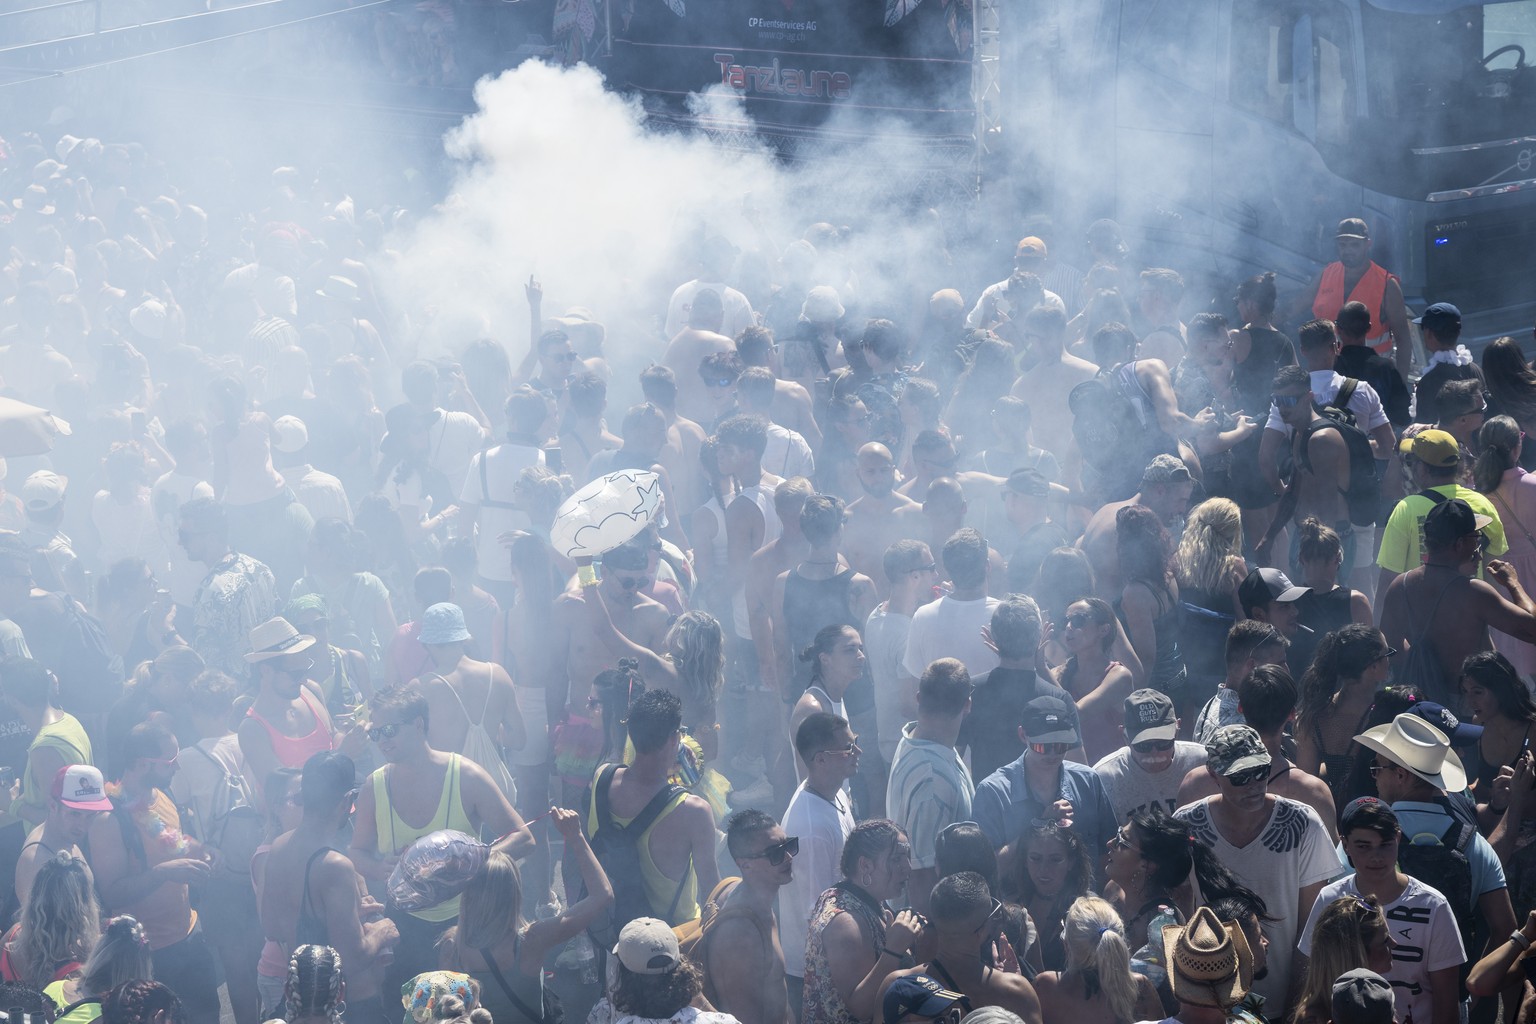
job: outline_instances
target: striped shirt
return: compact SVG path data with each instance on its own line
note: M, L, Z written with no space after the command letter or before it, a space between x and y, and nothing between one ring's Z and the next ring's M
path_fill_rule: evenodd
M887 813L906 831L911 845L913 866L920 869L935 867L935 837L946 824L971 819L974 785L969 772L952 745L915 738L916 723L909 723L903 728L890 771L886 800Z

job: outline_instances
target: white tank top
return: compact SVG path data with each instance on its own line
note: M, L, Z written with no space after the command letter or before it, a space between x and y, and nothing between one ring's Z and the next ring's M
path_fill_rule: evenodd
M782 535L782 525L774 506L772 491L761 483L742 489L739 495L750 498L762 513L764 524L762 546L772 543ZM750 624L743 586L732 595L732 623L735 634L739 639L751 640ZM723 524L720 533L723 539L724 531Z

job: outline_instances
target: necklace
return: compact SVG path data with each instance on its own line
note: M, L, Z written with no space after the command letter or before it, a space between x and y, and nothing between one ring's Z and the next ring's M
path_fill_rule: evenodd
M130 814L136 825L167 851L175 856L184 857L191 851L191 841L182 831L169 825L151 806L153 796L153 792L123 805ZM106 789L109 797L121 800L123 791L121 783L108 783Z

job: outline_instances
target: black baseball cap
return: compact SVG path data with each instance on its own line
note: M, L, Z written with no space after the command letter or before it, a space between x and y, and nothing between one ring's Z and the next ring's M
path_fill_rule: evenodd
M1432 329L1442 326L1460 326L1462 322L1462 314L1458 307L1450 303L1442 302L1437 302L1428 306L1422 315L1412 320L1415 325L1428 326Z

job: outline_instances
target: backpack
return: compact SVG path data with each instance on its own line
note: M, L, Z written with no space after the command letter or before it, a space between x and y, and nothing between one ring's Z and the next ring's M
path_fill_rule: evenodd
M711 892L707 901L701 909L700 917L673 927L682 955L693 961L701 971L706 968L707 936L722 917L722 907L737 883L742 880L737 876L731 876L722 879Z
M55 594L65 606L66 618L60 639L58 664L56 668L62 704L72 711L91 711L107 707L120 696L125 675L121 657L112 651L101 622L67 593Z
M249 884L251 862L264 837L264 823L246 779L198 743L181 749L199 753L213 765L218 773L210 812L207 821L199 819L188 806L182 809L184 831L193 836L205 846L217 849L220 853L213 875L217 878Z
M1317 407L1320 417L1307 428L1298 446L1298 459L1309 472L1311 468L1306 452L1312 435L1323 429L1336 429L1345 442L1349 458L1349 482L1345 497L1350 523L1359 526L1369 526L1375 524L1381 499L1381 484L1377 474L1376 459L1368 436L1357 424L1354 416L1347 407L1360 382L1353 378L1346 378L1331 403Z
M638 841L677 796L686 792L682 787L669 783L649 801L627 826L620 826L613 820L609 799L610 788L620 764L606 764L600 770L592 790L592 809L597 826L588 843L615 890L613 903L588 928L592 938L605 950L613 947L623 926L636 918L653 917L669 922L675 912L692 867L690 862L668 908L653 908L645 891Z
M1405 841L1399 844L1398 865L1403 871L1443 894L1453 910L1465 949L1471 949L1477 922L1477 907L1468 852L1477 832L1459 819L1453 819L1451 826L1444 834L1422 833L1404 837Z

